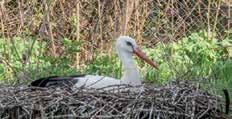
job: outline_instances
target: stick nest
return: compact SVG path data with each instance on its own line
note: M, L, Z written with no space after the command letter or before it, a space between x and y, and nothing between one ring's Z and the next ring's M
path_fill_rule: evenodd
M127 91L106 90L102 89L98 90L90 89L79 89L74 91L67 88L41 88L21 86L19 87L8 87L4 86L0 87L0 119L17 118L17 119L42 118L80 118L142 118L150 119L155 118L163 119L184 118L225 118L218 107L222 102L219 96L213 95L204 91L200 90L193 85L183 83L181 84L174 84L156 88L148 86L143 86L142 90L137 92ZM124 85L118 86L123 89L129 87Z

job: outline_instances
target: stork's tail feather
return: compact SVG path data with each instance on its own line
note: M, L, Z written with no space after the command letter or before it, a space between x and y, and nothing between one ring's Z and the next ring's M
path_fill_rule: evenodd
M32 82L31 82L29 86L42 87L58 87L69 86L67 87L73 86L76 82L77 84L78 80L77 78L79 77L83 77L86 75L70 75L72 76L63 77L59 76L55 76L45 77L38 79Z
M223 90L225 97L225 114L229 114L230 103L230 99L228 90L227 89L223 89Z
M51 79L59 77L60 76L51 76L49 77L45 77L37 79L36 80L31 82L29 86L43 87L46 87L46 85L49 81Z

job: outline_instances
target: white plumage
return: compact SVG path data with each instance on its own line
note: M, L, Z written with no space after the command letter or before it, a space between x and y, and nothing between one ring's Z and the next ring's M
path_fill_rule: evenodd
M156 68L157 68L156 64L151 60L147 58L143 52L139 49L134 39L128 36L120 36L116 41L116 48L118 56L122 64L123 75L122 75L121 79L117 79L110 77L101 76L97 75L85 75L76 77L72 77L72 80L76 80L74 87L75 88L85 87L86 88L94 88L99 89L97 88L102 88L113 85L127 84L132 86L136 86L141 85L141 78L138 70L134 63L132 55L135 54L143 60L152 66ZM36 85L31 85L34 86Z
M134 63L133 60L132 56L134 52L138 53L141 58L146 59L145 55L139 50L135 42L135 40L130 37L126 36L121 36L117 39L116 43L116 47L118 56L122 63L123 73L121 80L112 78L113 77L108 77L92 75L87 75L84 77L78 77L78 83L75 84L75 87L79 87L83 86L91 88L101 88L112 85L127 84L132 86L136 86L141 85L141 78L137 68ZM151 64L152 66L156 66L155 64Z

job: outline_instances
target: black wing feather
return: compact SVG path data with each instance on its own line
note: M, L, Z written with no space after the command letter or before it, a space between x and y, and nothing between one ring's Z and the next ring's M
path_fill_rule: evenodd
M53 76L40 78L32 82L31 83L29 86L42 87L53 87L51 86L55 87L70 86L71 86L78 82L78 78L77 80L78 77L82 77L86 75L73 75L71 76L64 77L58 76Z

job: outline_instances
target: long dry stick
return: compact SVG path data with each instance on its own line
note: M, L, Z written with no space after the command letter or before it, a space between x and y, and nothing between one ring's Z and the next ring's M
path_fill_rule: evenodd
M45 9L46 20L48 23L49 35L51 42L51 51L53 56L56 56L56 50L55 41L53 35L52 27L52 23L50 18L51 8L50 3L51 5L50 1L44 1Z
M123 13L123 15L122 20L123 18L122 22L123 20L122 25L122 33L124 36L127 32L127 28L129 26L127 26L129 21L131 17L131 15L134 9L134 4L135 0L126 0L126 2L124 2Z
M80 41L80 3L81 5L80 1L78 1L76 7L76 40ZM80 60L79 53L76 53L75 60L75 64L77 69L80 64Z
M208 0L209 4L208 2L208 6L207 10L208 8L207 17L207 23L208 27L207 31L208 35L207 33L209 39L210 37L211 39L211 28L210 24L211 26L210 21L211 23L210 19L211 11L210 12L211 8L211 0Z
M20 21L20 26L18 28L18 34L22 33L21 32L22 29L23 31L24 23L24 12L23 8L24 4L23 5L24 1L25 0L18 0L19 9Z
M1 29L2 37L5 38L5 34L4 21L4 0L3 0L0 5L0 17L1 25Z
M232 12L231 8L232 8L231 6L229 6L228 11L228 17L230 18L228 22L229 22L227 25L228 29L227 30L229 31L231 27L232 21L231 17L232 19L231 14L231 10ZM230 37L228 36L232 33L231 32L227 32L227 36ZM228 4L231 5L232 5L232 1L231 3Z
M103 27L102 20L103 22L102 17L102 13L103 15L102 11L104 8L104 4L101 3L101 0L98 0L98 17L99 21L98 19L99 25L99 30L100 44L101 45L100 52L102 54L104 50L103 51L104 47L103 34ZM94 39L92 40L97 40L95 39Z
M213 34L216 30L216 29L218 22L218 17L221 4L221 0L219 0L218 4L217 5L217 9L214 23L213 30Z

